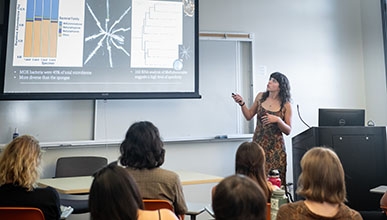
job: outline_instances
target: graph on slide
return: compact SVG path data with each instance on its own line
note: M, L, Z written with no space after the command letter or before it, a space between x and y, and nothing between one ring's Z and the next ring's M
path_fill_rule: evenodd
M183 41L183 25L182 21L183 11L182 2L160 1L156 1L132 0L133 16L137 18L137 22L133 22L132 27L132 36L131 61L132 67L147 67L172 68L176 60L179 60L179 45L182 45Z
M56 57L57 50L58 28L59 0L27 0L25 31L24 57Z
M14 49L13 66L70 66L75 67L82 66L83 52L84 10L84 1L80 0L17 0L15 17Z

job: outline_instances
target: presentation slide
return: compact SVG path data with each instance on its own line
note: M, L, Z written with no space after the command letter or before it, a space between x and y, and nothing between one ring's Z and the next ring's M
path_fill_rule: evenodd
M196 93L196 87L197 68L195 62L196 44L198 35L195 27L197 23L194 0L166 1L132 0L11 0L9 12L8 37L3 90L3 94L32 93Z

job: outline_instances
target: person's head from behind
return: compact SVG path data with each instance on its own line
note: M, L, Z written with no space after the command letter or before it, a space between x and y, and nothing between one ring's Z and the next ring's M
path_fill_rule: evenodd
M94 179L90 188L89 201L90 215L92 220L103 220L107 219L116 220L136 220L137 218L138 209L143 209L143 204L141 196L134 180L126 169L117 165L112 163L98 171L94 175Z
M161 166L164 162L165 152L158 128L152 123L148 121L141 121L135 123L131 125L126 134L125 139L122 143L120 147L121 156L120 157L120 163L125 166L139 169L146 168L150 169Z
M12 140L6 147L2 153L0 159L0 185L11 183L22 187L28 190L32 190L34 188L36 181L39 177L40 173L41 149L39 143L39 141L32 136L28 135L22 135Z
M305 153L301 160L301 173L298 180L297 194L307 199L319 202L327 202L336 204L346 201L345 177L343 168L339 158L333 150L323 147L314 147Z
M235 162L235 174L242 174L247 176L251 178L259 184L266 193L268 190L265 169L265 154L263 148L255 142L243 142L238 148L236 153ZM267 197L270 195L267 193Z
M232 175L224 179L216 186L215 191L212 198L212 206L215 216L215 220L262 220L266 219L266 209L267 203L266 196L262 189L250 178L243 175Z

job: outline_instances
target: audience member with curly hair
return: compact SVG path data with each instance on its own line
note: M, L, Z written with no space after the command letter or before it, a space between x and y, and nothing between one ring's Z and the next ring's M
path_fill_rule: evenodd
M38 140L29 135L23 135L16 138L6 146L0 157L0 207L35 207L40 209L43 213L45 217L45 220L56 220L60 219L60 203L59 196L56 190L50 187L44 188L37 188L36 182L40 175L41 149Z

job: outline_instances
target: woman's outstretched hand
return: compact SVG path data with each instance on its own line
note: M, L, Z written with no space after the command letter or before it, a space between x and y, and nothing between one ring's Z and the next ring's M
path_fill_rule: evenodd
M232 93L232 97L236 103L239 103L237 104L242 105L244 102L243 97L242 99L242 95L241 97L240 95L236 93Z

